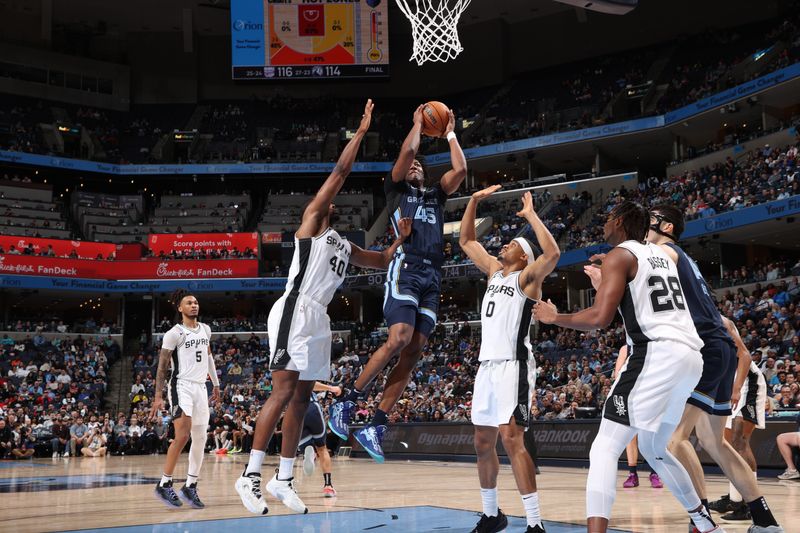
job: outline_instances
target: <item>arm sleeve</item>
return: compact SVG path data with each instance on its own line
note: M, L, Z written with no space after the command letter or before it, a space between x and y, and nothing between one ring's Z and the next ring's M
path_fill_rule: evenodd
M219 387L219 378L218 378L215 364L214 357L209 347L208 360L208 364L209 376L214 387Z
M165 334L162 340L162 349L170 350L170 351L174 350L177 346L179 338L179 335L176 328L172 328Z

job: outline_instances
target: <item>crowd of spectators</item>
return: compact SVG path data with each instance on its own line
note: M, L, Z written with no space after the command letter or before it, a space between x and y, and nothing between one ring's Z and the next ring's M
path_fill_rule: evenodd
M220 249L203 249L192 247L181 251L173 250L169 253L162 251L156 255L150 248L145 252L144 259L154 259L163 261L170 260L196 260L219 259L258 259L258 252L248 247L241 251L235 247L230 250L224 247Z
M107 373L109 366L120 358L120 347L108 337L104 339L89 339L80 335L59 337L39 343L29 338L18 342L4 335L0 342L0 458L24 458L32 456L37 449L44 453L94 456L103 454L104 440L93 428L108 415L102 414L103 400L108 384ZM91 431L84 421L93 426Z
M45 318L17 319L6 323L0 322L0 331L23 333L37 333L31 340L36 347L46 344L47 340L38 333L68 333L109 335L122 333L120 327L114 322L97 320L93 317L82 318L66 322L61 318L53 316Z

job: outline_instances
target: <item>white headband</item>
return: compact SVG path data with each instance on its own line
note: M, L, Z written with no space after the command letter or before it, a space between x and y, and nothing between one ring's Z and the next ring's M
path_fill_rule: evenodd
M528 265L534 262L535 259L533 251L530 245L527 240L521 237L518 237L512 240L517 242L519 246L523 249L528 258Z

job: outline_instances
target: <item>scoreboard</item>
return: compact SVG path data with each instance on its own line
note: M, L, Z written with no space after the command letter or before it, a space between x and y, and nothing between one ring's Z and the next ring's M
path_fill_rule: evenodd
M388 20L388 0L231 0L232 77L237 80L384 77L389 76Z

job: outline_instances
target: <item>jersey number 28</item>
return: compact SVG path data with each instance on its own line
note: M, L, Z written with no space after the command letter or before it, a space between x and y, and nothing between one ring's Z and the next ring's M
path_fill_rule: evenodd
M666 278L666 283L663 277L654 275L648 278L648 286L652 288L650 297L652 308L654 313L676 310L674 309L685 310L685 305L681 286L677 277L671 276Z

